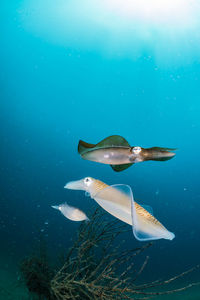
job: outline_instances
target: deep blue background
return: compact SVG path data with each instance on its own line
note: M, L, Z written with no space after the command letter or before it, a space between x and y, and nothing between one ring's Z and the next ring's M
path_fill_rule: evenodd
M21 257L29 251L39 231L44 229L50 247L59 251L59 246L69 245L78 225L65 219L49 206L67 201L89 213L93 201L82 193L62 189L66 182L89 176L99 179L109 184L123 183L131 185L136 200L153 207L155 216L171 231L177 236L173 241L158 240L150 251L151 258L150 265L155 269L152 275L150 267L146 270L152 276L177 273L199 262L200 244L199 240L200 230L199 214L200 208L199 173L200 163L199 159L200 107L200 65L198 60L193 60L190 64L164 68L158 66L153 56L149 57L148 49L135 60L124 57L119 58L105 57L95 50L53 44L25 29L18 18L17 0L11 8L4 0L1 23L0 72L1 87L0 106L1 126L0 135L1 183L0 222L1 242L0 255L16 258ZM138 164L121 173L116 173L108 166L82 160L77 153L77 146L79 138L95 144L108 135L119 134L126 138L131 145L147 147L158 146L178 148L176 157L168 162L150 162ZM127 243L132 246L139 245L131 233L127 237Z

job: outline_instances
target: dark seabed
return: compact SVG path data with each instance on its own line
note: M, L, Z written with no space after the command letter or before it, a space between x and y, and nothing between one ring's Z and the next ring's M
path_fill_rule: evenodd
M20 283L19 263L24 257L30 254L37 243L40 233L44 234L52 261L56 259L59 254L70 246L80 223L67 220L50 206L66 202L88 213L98 205L83 192L63 189L68 181L90 176L110 184L127 184L131 186L136 201L152 206L156 217L171 231L175 233L175 240L157 240L147 252L150 258L142 276L142 281L170 278L200 263L199 255L200 251L200 193L199 189L200 167L199 153L200 141L200 22L200 10L198 1L185 2L175 1L169 6L165 0L166 13L152 1L151 9L147 6L147 15L142 12L142 4L129 7L125 3L125 11L120 12L121 1L117 1L116 8L113 1L68 0L64 1L15 0L11 1L2 0L0 6L1 43L0 52L0 105L1 121L0 140L1 178L0 227L1 240L0 253L0 299L31 299L25 288ZM77 148L79 139L95 144L104 138L117 133L126 138L132 146L150 147L155 146L177 148L175 159L164 162L149 162L139 163L120 173L114 172L109 166L84 160L78 155ZM196 300L200 299L200 285L179 293L160 297L156 299L167 299ZM200 281L200 273L198 269L179 281L179 286ZM125 235L126 247L137 247L144 244L135 239L131 231Z

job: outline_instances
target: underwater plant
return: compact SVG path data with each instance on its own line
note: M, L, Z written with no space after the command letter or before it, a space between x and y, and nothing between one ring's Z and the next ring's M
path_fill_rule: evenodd
M167 280L159 280L138 285L136 283L138 277L142 274L149 259L148 254L138 268L139 256L153 244L149 243L137 248L123 250L123 242L122 238L123 234L127 229L126 225L122 224L117 220L110 221L106 221L102 212L98 208L90 218L91 222L84 222L80 225L77 236L72 246L68 251L64 259L63 265L52 272L45 255L40 255L39 260L27 258L23 263L21 270L26 279L25 283L28 287L30 292L36 293L40 299L56 300L75 299L87 300L100 299L106 300L123 299L148 299L160 295L169 294L187 289L200 283L192 283L183 286L177 289L167 289L164 287L200 267L197 266L189 270Z
M81 224L77 238L66 256L65 263L55 275L51 281L51 290L56 300L73 299L101 299L105 300L118 299L148 299L160 295L169 294L187 289L200 283L192 283L177 289L163 289L165 285L169 284L195 270L198 266L171 278L167 280L160 280L136 286L135 282L142 273L150 257L147 255L138 271L136 267L138 255L151 246L151 242L141 247L127 250L122 250L123 241L118 242L118 238L126 229L125 225L121 225L116 219L108 223L104 220L102 212L97 209L91 218L91 222ZM154 289L161 286L161 291Z
M21 262L20 267L20 271L22 275L22 279L24 282L28 290L33 296L36 295L41 299L52 299L51 296L50 285L50 281L53 275L53 272L48 261L46 247L44 239L40 236L39 243L39 251L27 257Z

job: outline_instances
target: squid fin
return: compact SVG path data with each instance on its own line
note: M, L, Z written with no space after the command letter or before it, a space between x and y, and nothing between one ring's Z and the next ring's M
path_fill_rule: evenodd
M174 233L171 232L166 229L153 215L141 206L135 202L134 201L133 196L132 198L131 208L132 220L132 225L133 233L136 239L140 241L147 241L151 240L164 239L173 240L175 236Z
M109 186L105 188L95 195L94 199L100 206L112 215L124 222L132 225L133 233L136 239L140 241L144 241L162 239L167 239L172 240L175 236L173 233L168 231L155 217L145 209L134 201L133 195L130 186L122 184Z
M115 217L124 222L130 225L132 225L131 211L131 196L132 192L131 187L127 185L118 184L116 185L108 186L99 191L93 198L102 208Z
M78 146L78 150L79 154L84 154L82 153L88 152L86 151L95 147L95 144L90 144L85 142L81 140L80 139Z
M124 170L128 168L134 164L132 163L128 164L124 164L118 165L110 165L113 170L117 172L123 171Z
M100 142L97 144L96 145L97 148L115 147L130 147L129 143L122 137L118 135L112 135L114 136L110 136L104 139Z
M118 135L112 135L114 136L110 136L104 139L98 143L96 144L90 144L80 140L78 146L78 151L80 155L81 155L88 151L93 150L104 148L115 147L124 147L129 148L130 146L128 142L122 137Z

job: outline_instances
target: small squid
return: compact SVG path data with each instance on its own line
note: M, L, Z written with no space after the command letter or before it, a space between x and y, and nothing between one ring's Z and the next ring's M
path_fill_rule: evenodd
M56 205L55 205L51 207L58 210L68 219L74 221L89 221L89 220L85 213L79 209L69 205L66 203L62 203L64 204Z
M153 240L160 239L166 239L171 240L175 237L174 233L167 230L152 214L148 206L142 206L135 202L133 196L130 186L121 184L115 185L110 186L100 181L90 177L85 178L77 181L72 181L66 184L64 188L75 190L82 190L86 192L105 210L112 215L122 221L132 226L133 232L135 238L141 241Z
M122 137L117 135L113 135L106 138L97 144L89 144L81 140L79 141L78 150L79 153L83 159L111 165L112 169L117 172L123 171L132 165L136 163L150 160L159 161L165 161L170 159L175 156L175 153L171 151L176 149L168 148L154 147L148 148L144 148L137 146L131 147L127 141Z

